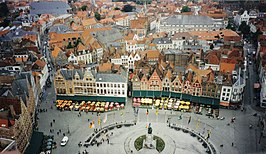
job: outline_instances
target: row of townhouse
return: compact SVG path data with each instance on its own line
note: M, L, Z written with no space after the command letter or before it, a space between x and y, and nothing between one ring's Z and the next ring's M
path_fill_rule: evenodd
M122 54L123 55L117 54L116 57L112 58L111 59L111 63L118 65L122 65L126 68L133 70L135 65L135 62L139 61L140 59L141 61L141 56L138 52L134 52L136 53Z
M125 72L121 71L121 73L119 74L107 73L96 73L96 71L92 70L89 68L85 69L72 69L74 70L66 69L62 69L58 70L55 76L54 81L55 85L55 89L57 96L73 96L75 97L84 96L111 97L114 99L117 97L126 99L127 95L127 77Z
M243 97L243 93L245 85L245 81L243 80L242 75L241 69L235 68L234 65L230 65L222 64L221 69L222 70L218 76L210 67L207 69L200 69L193 65L189 64L185 72L181 72L175 76L176 73L172 71L173 69L172 67L162 68L158 65L155 69L145 69L137 70L132 78L133 91L167 91L185 94L188 94L194 96L205 96L219 99L221 106L227 106L237 104L241 102ZM225 71L231 69L231 72ZM230 69L225 68L230 66Z
M0 136L6 138L11 138L16 141L17 147L20 153L24 153L28 145L29 140L30 141L34 123L35 115L35 108L37 104L35 104L35 100L36 100L34 92L35 88L35 83L33 77L30 72L16 72L16 73L4 70L0 70L0 106L1 110L0 125Z

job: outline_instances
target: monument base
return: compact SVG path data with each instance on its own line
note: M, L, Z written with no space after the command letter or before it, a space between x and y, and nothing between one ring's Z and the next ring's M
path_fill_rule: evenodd
M144 142L144 146L142 147L149 149L155 149L156 142L157 141L153 140L153 135L151 134L147 134L146 136L146 140Z

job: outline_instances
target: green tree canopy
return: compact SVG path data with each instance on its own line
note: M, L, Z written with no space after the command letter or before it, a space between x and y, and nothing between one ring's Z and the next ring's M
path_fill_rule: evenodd
M114 10L120 10L120 8L116 7L115 6Z
M243 21L243 23L242 21L238 29L243 35L244 38L247 38L249 36L250 32L250 26L246 24L247 23Z
M87 5L83 5L80 9L83 11L85 11L87 9Z
M9 10L6 4L7 3L0 3L0 11L1 9L0 14L0 18L6 17L9 13Z
M190 12L192 10L187 6L183 6L181 10L181 12Z
M93 13L96 15L94 15L97 20L101 20L101 15L97 12Z
M128 4L129 5L125 5L123 8L123 11L126 12L132 12L134 8L132 7L134 6L132 6Z

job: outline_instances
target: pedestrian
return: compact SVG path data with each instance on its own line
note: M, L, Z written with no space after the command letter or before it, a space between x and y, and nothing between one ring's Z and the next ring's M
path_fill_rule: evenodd
M55 119L53 119L54 124L55 123Z
M51 128L52 126L52 121L50 124Z
M63 136L65 136L65 133L63 133Z
M50 133L52 133L51 128L50 131L49 129Z
M223 144L221 144L220 147L223 147Z
M109 139L107 137L107 142L109 145Z
M232 146L233 148L234 144L232 141Z
M59 129L60 134L61 133L61 129Z
M57 132L57 135L59 135L59 132Z
M47 109L45 109L45 112L47 112Z

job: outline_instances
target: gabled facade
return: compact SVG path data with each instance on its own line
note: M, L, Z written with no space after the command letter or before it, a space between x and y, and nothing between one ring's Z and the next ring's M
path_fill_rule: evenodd
M162 89L162 81L161 79L159 70L157 68L155 69L154 70L150 78L149 79L148 83L149 87L148 89L151 90L161 91Z
M182 92L183 86L181 74L177 76L176 76L174 80L172 81L171 86L171 91L177 92L180 93Z
M165 91L170 91L171 89L171 88L172 84L171 86L172 82L171 83L172 79L172 73L169 68L168 70L162 81L162 90Z
M146 75L144 74L142 77L140 82L141 90L149 90L149 81Z

